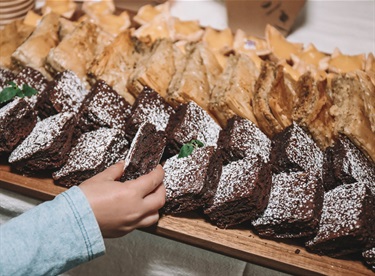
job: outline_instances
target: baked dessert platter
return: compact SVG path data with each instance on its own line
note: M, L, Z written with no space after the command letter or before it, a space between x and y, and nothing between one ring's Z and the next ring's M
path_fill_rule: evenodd
M289 42L273 26L266 26L265 39L251 36L240 30L202 28L197 21L183 21L170 15L169 3L142 6L135 14L119 12L111 1L76 3L72 1L48 2L39 10L29 12L25 19L12 22L0 30L0 90L32 88L36 93L9 98L0 102L0 155L15 173L28 176L49 175L56 185L67 187L77 185L121 159L127 160L121 181L133 179L152 170L159 163L164 166L167 198L162 214L183 216L194 211L216 227L226 229L244 226L263 238L288 242L292 240L303 244L309 252L341 258L360 258L369 269L375 270L375 61L373 53L351 56L337 50L331 54L321 52L313 46Z

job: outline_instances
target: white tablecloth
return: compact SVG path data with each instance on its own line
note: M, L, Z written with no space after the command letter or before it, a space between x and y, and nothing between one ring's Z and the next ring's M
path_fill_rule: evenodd
M201 249L139 231L134 232L120 239L106 240L107 253L105 256L83 265L66 273L65 275L199 275L283 275L282 273ZM337 46L344 54L375 53L375 0L367 1L308 1L296 23L294 30L288 38L292 42L312 43L320 50L329 53ZM183 19L199 19L202 25L208 25L220 29L227 27L226 10L224 2L220 1L176 1L172 7L172 14ZM40 203L40 201L32 199L4 190L0 188L0 223L3 223Z

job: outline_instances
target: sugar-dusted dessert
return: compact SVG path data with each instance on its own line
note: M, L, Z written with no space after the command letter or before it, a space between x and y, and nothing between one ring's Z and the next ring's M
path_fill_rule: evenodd
M307 248L312 251L321 254L333 256L340 256L356 252L361 252L375 246L375 223L374 219L375 201L375 197L364 183L354 183L341 185L325 193L324 198L321 218L319 224L319 229L317 235L311 240L306 243Z
M322 207L324 191L320 177L316 173L306 172L291 172L287 173L274 174L272 177L272 186L267 207L261 217L253 221L252 223L259 235L263 237L274 238L289 238L310 237L316 234Z
M78 126L82 132L88 132L102 127L122 129L125 129L126 120L130 116L131 110L131 105L121 96L109 86L106 82L99 80L94 85L91 90L89 99L85 101L84 105L80 114L80 121Z
M292 124L281 132L275 135L272 140L271 158L271 162L273 166L273 171L276 172L305 171L309 170L322 172L323 160L323 153L314 142L307 134L304 130L295 123Z
M221 163L214 146L206 146L208 147L197 148L188 156L179 158L178 154L166 160L165 164L163 166L165 172L165 176L163 182L166 188L166 202L162 212L169 214L173 214L185 212L197 209L204 206L205 203L216 189L221 170Z
M150 172L158 165L163 154L166 143L166 139L164 131L157 131L157 128L151 123L146 122L141 125L138 130L132 142L129 150L126 156L125 161L124 172L120 179L122 181L124 181L138 178L140 176L146 174Z
M21 142L29 135L36 124L37 120L37 115L32 107L25 99L21 98L16 98L16 99L8 103L0 109L0 152L10 152Z
M11 154L8 161L16 170L27 174L42 170L50 170L58 168L64 164L71 149L71 143L73 132L76 122L75 114L71 112L64 112L50 117L38 122L30 134L25 139Z
M224 162L226 163L247 157L260 156L263 161L268 162L270 157L271 145L271 140L253 123L250 120L242 118L238 116L234 116L228 120L226 127L220 133L218 145L222 149Z
M174 109L156 92L148 87L144 87L143 91L140 93L132 107L132 112L126 123L126 132L129 137L133 138L141 124L145 122L151 123L155 125L157 131L165 131L170 117L174 114Z
M360 182L367 182L375 195L375 166L345 135L340 135L332 147L327 148L325 152L325 159L323 167L323 177L325 189L328 190L332 189L339 185Z
M371 268L375 273L375 247L371 247L373 248L367 250L362 253L362 255L365 261Z
M0 91L2 91L8 84L11 81L15 78L15 74L10 70L5 68L0 67Z
M74 72L67 70L68 71L61 72L56 75L49 89L49 100L53 107L56 113L71 111L74 112L78 112L80 108L82 103L89 92L86 89L84 84L78 77Z
M24 98L30 103L32 107L38 110L38 115L44 116L42 110L47 108L44 104L48 95L47 94L47 90L49 82L40 72L30 67L24 67L15 77L12 81L18 86L22 88L24 84L35 89L38 93L30 97Z
M69 158L62 168L55 172L54 172L52 176L56 184L61 186L70 187L74 185L78 185L85 180L97 174L121 159L124 159L128 150L128 143L125 137L125 132L119 129L99 128L97 130L85 133L79 138L77 144L74 146L69 154Z
M191 100L190 102L180 105L177 110L175 116L171 117L167 129L168 136L167 140L168 144L168 151L172 154L177 154L182 145L195 139L201 141L206 146L217 146L217 144L221 128L217 122L203 109Z
M249 220L253 220L259 216L267 206L271 185L271 172L270 165L263 162L260 157L253 159L243 159L231 162L227 165L223 166L222 171L216 192L213 198L204 211L205 214L208 215L211 221L220 228L225 228L236 225Z

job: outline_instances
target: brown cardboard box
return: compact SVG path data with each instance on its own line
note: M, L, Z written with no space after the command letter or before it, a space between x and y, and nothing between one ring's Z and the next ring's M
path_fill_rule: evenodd
M307 0L279 0L275 1L257 0L226 0L229 27L234 31L237 29L241 29L250 35L256 35L254 36L264 37L265 33L265 25L270 24L277 28L285 36L289 33L298 14Z
M116 7L123 9L134 11L138 11L139 8L147 4L156 5L160 4L167 1L163 0L155 0L151 1L143 0L114 0Z

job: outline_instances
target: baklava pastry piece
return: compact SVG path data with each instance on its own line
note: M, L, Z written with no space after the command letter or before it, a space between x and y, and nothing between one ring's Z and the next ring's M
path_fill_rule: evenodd
M253 105L253 110L260 129L270 137L281 131L292 123L292 109L295 99L295 94L286 83L283 68L282 66L277 66L270 62L265 62L260 73L259 77L256 82L254 90Z
M150 22L156 17L159 15L169 16L170 12L169 10L170 10L169 2L166 2L166 3L155 6L154 6L150 4L145 5L140 8L139 9L137 13L134 17L133 20L137 23L141 25L142 25L146 24Z
M200 27L199 22L198 20L184 21L180 20L179 18L173 17L172 20L174 37L173 38L174 41L185 40L183 41L195 42L199 41L202 37L204 30Z
M366 54L352 55L346 55L341 53L339 49L336 48L332 54L330 59L328 61L328 69L330 72L339 73L346 73L351 72L357 70L361 70L365 69L366 60L365 55Z
M109 38L102 35L103 31L96 25L88 21L83 21L68 35L54 48L48 54L46 61L46 66L50 72L54 73L70 70L76 73L79 78L83 80L86 78L87 70L96 55L100 53L104 46L110 43Z
M188 47L186 61L184 65L176 70L176 74L172 78L168 91L167 100L171 105L176 106L180 103L186 103L191 100L195 102L200 106L207 111L210 109L208 108L211 91L217 78L222 70L217 60L211 51L206 46L201 43L196 44L190 44Z
M129 28L131 24L130 17L127 11L124 11L119 14L115 14L115 5L113 0L109 1L85 1L82 6L82 10L84 11L86 15L92 22L101 27L105 31L115 36L117 36L121 32Z
M103 51L100 54L96 56L88 70L88 75L91 83L95 83L96 80L102 79L109 85L119 94L123 97L131 104L133 104L135 100L134 96L128 91L127 84L129 76L138 61L143 55L147 55L149 51L149 46L143 42L134 37L131 37L130 31L126 30L118 35L111 44L105 47Z
M293 109L293 120L297 122L301 126L307 129L315 141L321 149L325 149L332 144L336 135L334 127L334 118L329 113L329 111L332 106L332 101L327 93L327 80L315 80L310 73L305 73L298 81L296 90L297 94L297 100Z
M56 47L59 42L58 31L60 25L59 22L59 16L53 13L49 13L43 17L41 21L32 33L15 51L12 55L12 61L16 66L25 67L27 66L39 71L46 77L50 79L52 78L50 73L45 69L45 60L49 53L52 48Z
M313 44L309 44L303 51L296 54L292 53L291 58L293 62L293 69L299 72L301 75L307 72L312 72L310 73L316 74L327 69L327 59L329 59L329 56L318 50Z
M23 23L22 20L16 20L11 23L4 26L4 28L0 29L0 66L4 68L12 68L12 62L11 57L13 53L23 42L32 32L34 28Z
M46 0L42 8L42 13L45 14L52 12L62 16L66 18L71 18L76 10L77 8L77 4L72 0Z
M128 81L128 91L132 93L135 98L142 92L145 86L151 88L160 94L164 98L166 97L169 84L175 72L174 62L173 47L172 41L165 39L158 40L152 45L151 50L148 55L143 56L138 62L135 69L131 74Z
M236 115L249 120L257 125L257 121L253 112L252 101L253 101L254 87L257 79L259 75L259 71L253 61L246 54L240 54L238 55L229 57L227 65L223 73L218 79L215 86L212 91L209 108L210 110L218 120L223 127L230 118Z
M227 60L226 54L233 49L233 44L234 38L232 32L229 28L222 30L216 30L210 27L206 27L202 38L202 42L212 51L222 67L225 67Z
M365 101L363 97L364 90L358 77L351 75L345 74L343 75L338 75L333 78L331 82L331 86L333 105L330 109L330 112L335 120L335 131L345 134L354 144L372 160L375 161L375 134L371 127L370 114L366 113Z
M243 30L239 29L237 29L235 33L233 44L233 48L236 52L243 53L254 53L259 56L262 56L270 54L270 50L268 46L268 44L266 40L258 37L246 34Z
M292 54L297 54L301 52L303 47L303 44L299 43L292 43L286 40L286 39L277 29L270 25L267 25L265 31L266 40L268 44L268 48L269 48L273 56L276 60L290 60Z

